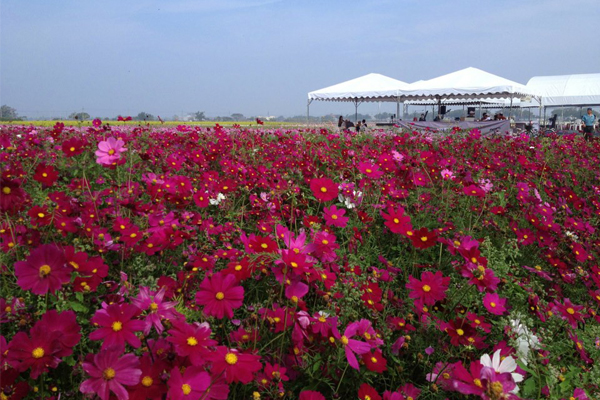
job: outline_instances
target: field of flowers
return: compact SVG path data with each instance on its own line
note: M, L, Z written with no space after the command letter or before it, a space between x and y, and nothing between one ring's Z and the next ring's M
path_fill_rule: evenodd
M204 399L396 400L477 398L488 399L599 399L600 395L600 311L600 144L571 136L556 138L484 138L476 131L437 135L397 131L375 131L364 134L330 132L324 129L125 126L112 127L97 120L89 127L2 126L0 133L0 399Z

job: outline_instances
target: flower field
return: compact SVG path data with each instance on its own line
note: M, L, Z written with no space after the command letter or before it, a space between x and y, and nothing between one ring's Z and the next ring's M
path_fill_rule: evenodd
M356 134L304 128L110 126L97 120L90 127L42 127L6 125L0 128L0 325L0 399L42 398L47 399L301 399L415 400L420 399L600 399L600 311L600 144L571 136L551 138L483 138L476 130L440 136L393 130Z

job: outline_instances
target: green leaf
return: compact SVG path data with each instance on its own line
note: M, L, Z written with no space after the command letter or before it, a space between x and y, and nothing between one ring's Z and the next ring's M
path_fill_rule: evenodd
M536 393L536 385L535 378L531 377L525 381L522 387L523 393L523 395L527 398L532 398Z
M88 308L82 304L78 302L74 301L70 301L69 304L71 308L72 309L77 312L87 312L88 310Z

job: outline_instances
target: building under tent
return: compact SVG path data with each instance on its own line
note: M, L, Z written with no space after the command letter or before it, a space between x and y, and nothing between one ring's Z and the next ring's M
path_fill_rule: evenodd
M363 102L377 102L382 101L397 102L397 110L399 115L399 105L397 96L395 95L397 91L407 86L407 83L376 73L372 73L328 87L308 93L307 112L307 124L309 119L310 105L314 100L321 101L352 102L355 106L355 120L357 119L358 111L358 106Z

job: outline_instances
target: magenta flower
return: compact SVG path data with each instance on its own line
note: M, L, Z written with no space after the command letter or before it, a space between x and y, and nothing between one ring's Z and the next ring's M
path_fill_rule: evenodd
M214 316L220 319L224 317L233 318L233 310L242 306L244 297L244 288L241 286L237 286L237 280L234 274L228 274L223 277L222 273L217 273L210 278L206 277L200 285L200 289L196 295L196 300L198 304L204 306L204 313L210 316Z
M427 305L433 305L438 301L443 300L446 296L446 292L450 283L450 277L444 277L441 271L436 271L435 275L431 271L426 271L421 274L421 281L409 275L409 283L406 284L406 288L410 290L409 297L421 301Z
M299 396L299 400L325 400L325 397L320 392L314 391L302 391Z
M124 142L118 138L118 140L113 137L109 137L106 141L102 141L98 143L98 150L94 153L97 157L96 162L101 165L111 165L116 161L120 159L121 154L128 149L124 147Z
M293 282L286 288L285 293L286 298L290 299L293 303L298 303L298 301L308 293L309 289L308 285L300 281Z
M158 333L161 334L164 330L161 320L174 320L179 314L174 308L179 303L163 301L166 290L164 286L157 292L151 291L146 287L141 287L138 296L132 300L132 304L139 308L141 311L149 311L144 320L145 326L143 332L147 336L153 325Z
M83 369L91 377L81 384L80 389L81 393L89 393L96 394L103 400L109 400L110 392L114 393L118 400L127 400L129 397L127 390L124 386L133 386L138 384L142 372L139 368L139 360L134 354L126 354L120 357L121 351L115 347L97 354L91 354L86 357L86 361L83 364Z
M498 293L486 293L483 299L483 303L487 310L491 313L497 315L502 315L507 311L505 306L507 299L499 297Z
M184 357L188 356L192 364L198 366L204 365L206 357L209 353L207 348L218 343L210 338L211 332L207 322L200 325L192 325L188 324L183 320L173 322L173 329L169 330L170 337L167 338L168 341L174 344L175 351L179 356Z
M112 304L104 308L97 311L91 319L92 323L101 327L89 335L90 340L103 340L102 347L103 350L112 346L118 347L123 350L126 342L135 348L140 347L141 342L134 332L143 330L145 325L144 321L134 319L140 312L139 308L130 304Z
M168 382L169 390L168 396L172 400L176 400L199 399L204 398L204 394L211 384L211 379L209 374L198 367L193 366L185 369L183 376L177 366L171 370L170 378Z
M344 348L348 363L353 369L359 370L360 368L356 357L354 353L361 355L371 350L371 346L369 344L352 338L356 335L360 326L359 322L354 322L348 325L342 336L335 330L333 336L340 340Z
M48 368L56 368L61 361L57 355L60 351L60 345L58 341L59 334L55 332L48 334L32 331L31 338L24 332L18 332L13 338L8 346L7 358L8 364L13 366L21 372L25 371L31 367L30 377L35 380L40 374L48 371Z
M327 226L344 227L347 225L349 218L344 216L347 211L343 208L338 208L334 205L324 208L324 218Z
M32 293L39 295L45 294L49 292L53 293L59 290L63 284L69 282L71 270L66 265L66 259L63 251L54 244L46 244L40 246L31 252L25 261L19 261L15 263L15 274L17 277L17 284L24 290L31 290Z

